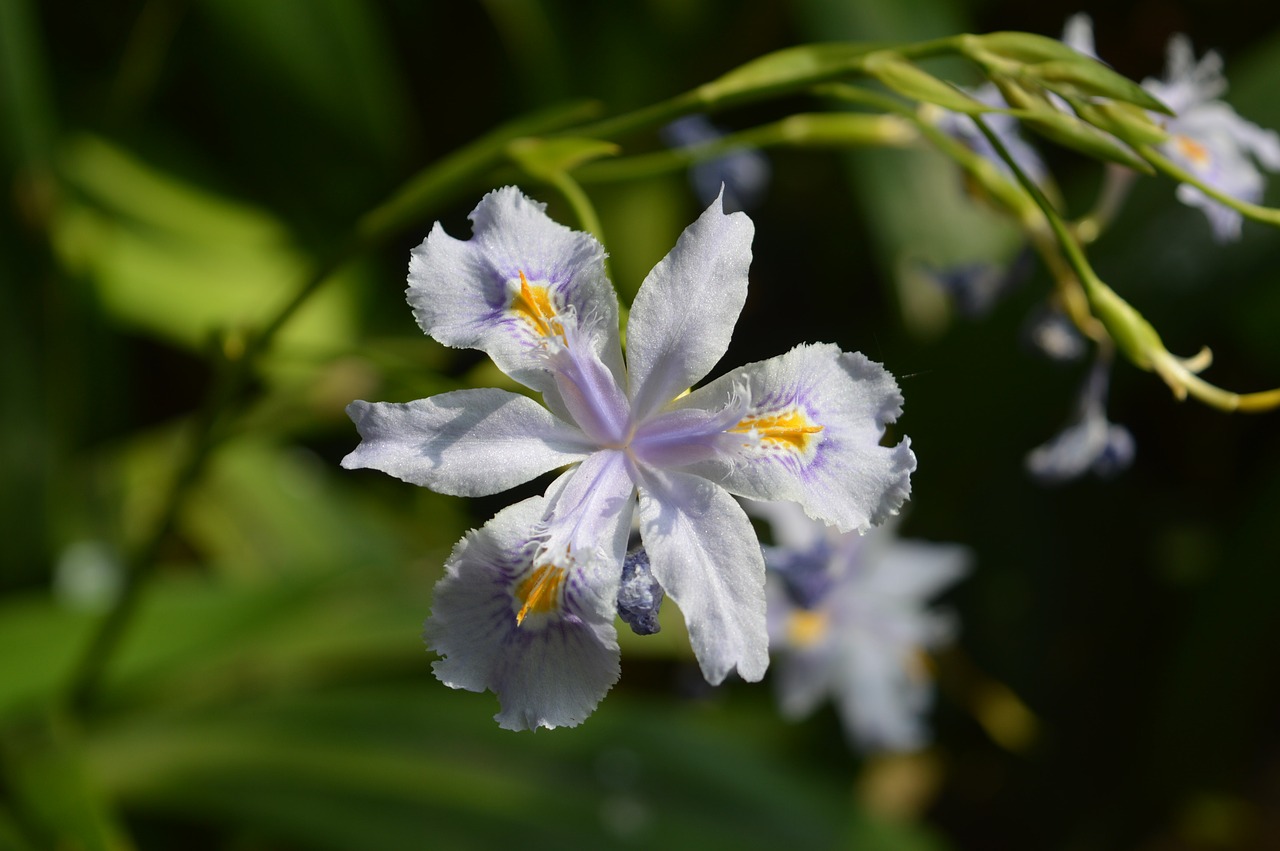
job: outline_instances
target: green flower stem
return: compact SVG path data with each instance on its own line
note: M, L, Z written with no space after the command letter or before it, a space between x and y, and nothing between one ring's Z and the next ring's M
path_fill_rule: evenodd
M388 233L370 235L368 242L353 238L340 245L330 260L311 273L294 295L258 333L245 340L224 336L219 353L219 364L212 389L194 419L187 450L180 462L158 520L140 546L126 558L123 587L116 601L93 634L72 675L67 701L73 710L83 711L90 706L100 687L109 660L116 649L138 605L143 587L155 572L162 547L173 530L183 506L216 448L231 434L234 417L251 401L247 390L256 364L279 332L302 305L351 257L374 242L392 235Z
M1137 177L1137 173L1118 165L1107 163L1103 185L1093 208L1084 216L1072 223L1072 230L1079 242L1086 245L1096 241L1119 213Z
M1015 182L1010 181L994 164L936 126L913 109L892 97L844 84L820 86L818 92L846 101L894 113L912 122L921 134L941 152L955 161L995 203L1002 206L1016 219L1051 272L1057 288L1056 295L1062 309L1082 332L1101 345L1110 342L1105 330L1089 311L1087 299L1070 267L1066 264L1043 214L1032 198Z
M1156 331L1143 316L1096 276L1078 244L1057 212L1034 184L1018 167L1001 142L979 117L975 117L976 124L1013 171L1022 185L1040 207L1077 279L1083 284L1091 312L1103 325L1117 347L1139 368L1157 373L1180 401L1189 395L1212 407L1228 412L1261 412L1280 407L1280 388L1241 395L1221 388L1202 380L1196 373L1210 363L1211 357L1207 349L1191 359L1177 358L1167 350Z
M1253 220L1274 226L1280 226L1280 209L1266 207L1234 198L1205 183L1167 158L1151 145L1138 145L1135 149L1142 157L1158 170L1179 181L1193 186L1212 198Z
M606 244L603 234L603 230L597 213L589 198L577 181L566 173L562 172L551 177L550 182L564 198L573 212L581 228L596 238L602 245Z
M684 115L696 112L713 112L736 106L805 91L815 85L865 73L862 60L873 52L892 51L904 59L919 59L960 52L965 36L954 36L925 42L901 45L868 43L858 44L808 45L776 52L751 61L714 80L662 102L587 125L578 126L566 131L579 136L607 139L615 139L663 125Z
M574 174L582 183L599 184L650 178L682 170L692 165L727 155L741 149L765 149L782 147L805 148L844 148L858 146L900 146L913 142L917 135L911 127L895 116L842 113L798 113L776 122L729 134L705 143L608 160L593 161L575 169Z
M117 601L99 624L73 670L67 690L67 701L73 710L85 712L97 695L109 664L138 605L144 587L156 569L161 550L176 524L179 514L216 448L233 432L234 419L250 403L249 383L257 364L275 338L303 304L349 259L390 239L503 164L509 141L534 133L546 133L587 116L595 107L579 103L509 123L421 171L387 201L359 219L350 236L336 247L331 256L305 279L294 295L258 332L241 341L226 337L213 387L195 418L186 451L178 465L161 513L148 535L125 561L125 580Z
M881 111L892 112L913 123L919 132L938 150L955 161L999 204L1006 208L1021 222L1037 221L1042 217L1038 209L1016 183L1012 183L989 161L921 116L915 109L892 97L876 92L845 84L820 86L815 92L833 97L845 102L868 106Z

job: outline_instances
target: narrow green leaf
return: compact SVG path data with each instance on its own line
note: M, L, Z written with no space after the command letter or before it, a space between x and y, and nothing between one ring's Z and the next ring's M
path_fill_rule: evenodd
M697 91L707 106L715 105L754 93L791 89L826 81L860 70L864 59L871 52L882 49L885 45L851 42L804 45L780 50L755 59L700 87Z
M865 71L899 94L916 101L934 104L952 111L968 114L980 114L997 110L970 97L954 86L932 75L915 65L890 52L876 52L867 56L863 62Z
M1096 103L1079 98L1069 97L1067 99L1076 113L1087 122L1133 146L1145 144L1161 144L1168 139L1168 132L1152 119L1145 110L1128 103L1106 101Z
M1007 101L1016 108L1012 113L1029 129L1059 144L1096 158L1121 164L1146 174L1154 174L1152 168L1135 153L1112 136L1057 108L1038 87L1036 83L1023 77L1014 77L999 74L992 76Z
M1109 135L1075 117L1064 113L1039 111L1031 112L1018 111L1014 113L1029 129L1054 142L1094 158L1116 163L1146 174L1154 174L1154 168L1128 147Z
M912 124L900 116L847 112L796 113L763 130L776 127L778 135L789 145L813 147L896 146L910 143L920 136Z
M1049 89L1064 95L1105 97L1132 104L1145 109L1169 115L1175 114L1167 106L1150 94L1137 83L1119 74L1096 61L1078 54L1071 60L1055 60L1026 66L1025 73Z
M1031 33L1008 31L1001 31L980 35L964 35L958 41L960 51L975 61L985 65L994 57L1025 64L1039 63L1057 60L1068 62L1080 60L1083 55L1057 39Z

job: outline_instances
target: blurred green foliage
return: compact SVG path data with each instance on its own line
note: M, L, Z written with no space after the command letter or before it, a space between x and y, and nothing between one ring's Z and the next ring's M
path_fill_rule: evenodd
M336 466L357 439L342 409L352 398L407 400L496 378L472 353L447 351L419 334L402 299L407 253L438 217L458 237L489 176L483 157L423 176L422 169L516 117L592 98L610 114L666 100L767 51L817 40L920 40L965 31L1021 29L1055 35L1075 7L952 0L576 3L567 0L416 3L405 0L118 0L92 4L0 0L0 145L7 202L0 206L0 541L0 849L349 849L608 846L911 849L1268 849L1280 842L1280 670L1274 602L1280 598L1280 432L1275 415L1246 419L1173 402L1156 379L1123 366L1116 370L1110 417L1134 431L1139 460L1123 477L1044 490L1024 476L1021 457L1064 422L1083 372L1042 362L1020 343L1023 320L1049 288L1042 271L981 322L958 321L918 268L1009 255L1018 236L999 216L967 199L951 162L928 150L777 151L768 199L758 211L751 295L726 363L761 359L807 340L862 350L902 377L908 432L921 459L905 534L970 545L978 569L952 597L964 628L959 650L939 662L938 746L918 760L865 759L848 751L833 712L794 728L778 720L766 685L701 686L676 618L652 641L624 636L623 679L583 728L514 736L492 724L493 696L452 692L433 680L418 636L444 557L461 534L525 492L465 502ZM1174 204L1168 182L1145 180L1091 255L1099 271L1182 351L1213 345L1219 382L1246 390L1280 384L1280 233L1250 224L1240 245L1216 246L1198 212ZM1280 127L1280 28L1253 5L1167 2L1094 7L1101 56L1131 78L1158 73L1171 31L1225 51L1233 104L1263 126ZM152 532L219 379L311 276L337 257L339 268L287 323L230 398L240 404L155 550L157 566L89 713L72 712L65 693L125 567ZM699 209L680 175L587 187L625 300ZM1068 210L1087 210L1100 177L1098 164L1053 152ZM725 126L750 127L814 105L800 98L728 111ZM604 150L562 143L529 153L547 173ZM564 222L573 212L549 186L528 186ZM1034 738L1000 735L1009 715L1033 719ZM532 126L523 123L492 136L493 151ZM970 70L942 61L930 69L961 81ZM622 150L655 149L643 133Z

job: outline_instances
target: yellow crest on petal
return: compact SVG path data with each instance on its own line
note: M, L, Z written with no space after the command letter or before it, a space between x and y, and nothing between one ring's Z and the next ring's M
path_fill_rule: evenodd
M520 281L520 290L515 294L509 309L530 325L539 336L546 337L554 334L563 336L563 329L557 317L557 313L551 302L547 287L531 285L522 269L518 273Z
M805 412L797 408L780 412L746 417L728 431L732 433L747 434L765 443L805 453L813 443L820 439L816 436L823 431L825 427L812 421Z
M545 564L537 567L520 581L515 587L514 596L521 606L516 616L517 624L521 625L530 613L547 614L560 611L563 588L568 571L552 564Z

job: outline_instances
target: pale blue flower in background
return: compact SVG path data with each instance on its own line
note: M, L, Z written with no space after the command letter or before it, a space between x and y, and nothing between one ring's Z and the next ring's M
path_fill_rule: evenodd
M1076 361L1083 357L1087 350L1086 340L1067 316L1058 307L1044 306L1033 311L1024 324L1024 338L1038 351L1054 361L1065 362Z
M1115 475L1130 466L1135 454L1135 444L1131 433L1125 427L1108 421L1105 410L1110 365L1109 358L1098 357L1092 366L1081 392L1075 417L1058 435L1030 452L1026 459L1026 467L1033 477L1050 485L1076 479L1090 472L1105 477Z
M769 163L763 152L751 147L741 147L730 152L692 165L689 170L689 180L699 201L704 204L709 204L722 194L724 209L729 212L750 210L759 204L767 189L771 173ZM691 147L715 141L725 135L704 115L697 113L684 116L664 126L660 132L663 142L673 148Z
M1143 82L1144 89L1173 109L1177 117L1164 119L1171 137L1160 149L1172 160L1208 185L1233 198L1253 203L1262 201L1265 179L1259 165L1270 171L1280 170L1280 136L1274 130L1264 129L1240 117L1233 108L1219 98L1227 89L1221 56L1214 52L1207 53L1197 63L1189 38L1176 34L1169 43L1165 79L1148 79ZM1240 239L1243 216L1188 184L1180 184L1176 195L1183 203L1200 208L1207 216L1216 240L1228 241Z
M755 504L750 510L770 523L776 545L764 548L771 576L768 593L771 648L776 658L774 677L780 709L787 718L798 719L810 714L827 698L833 699L851 745L870 751L919 749L930 739L925 716L931 704L933 691L923 654L951 642L956 628L953 617L928 607L928 601L961 578L968 571L969 553L959 546L898 539L889 524L866 534L844 533L814 522L790 504Z
M943 267L924 266L922 271L948 295L961 315L971 318L979 318L987 315L996 303L1029 279L1034 269L1034 254L1029 245L1022 245L1008 262L992 262L976 261Z
M424 634L440 656L435 673L448 686L498 694L500 726L515 729L575 725L588 716L619 675L614 618L633 513L637 517L652 576L681 609L703 676L715 685L735 669L746 680L760 680L768 664L763 558L751 523L732 496L799 502L810 515L845 530L863 530L895 513L908 495L915 459L905 438L893 448L879 445L886 425L900 414L902 400L895 381L882 366L831 345L802 345L779 357L740 368L686 394L723 356L746 297L753 225L744 213L725 214L717 199L643 282L629 315L625 363L620 343L617 299L603 269L604 250L592 237L552 222L540 205L509 186L486 195L471 215L475 235L465 242L448 236L438 224L411 258L408 297L421 328L444 345L482 349L510 377L541 394L546 408L527 396L496 389L460 390L405 404L354 402L347 408L363 440L342 462L346 468L373 468L444 493L471 496L496 493L568 464L546 493L510 507L457 545L447 564Z
M1091 17L1085 13L1076 13L1068 18L1065 24L1061 41L1068 46L1080 53L1098 61Z
M1173 35L1167 47L1167 65L1164 79L1149 78L1143 81L1142 88L1176 112L1174 117L1152 115L1154 119L1163 123L1171 138L1160 146L1163 153L1200 180L1229 196L1252 203L1261 202L1266 182L1259 165L1271 171L1280 170L1280 135L1244 119L1219 97L1228 90L1221 56L1211 51L1196 61L1191 43L1185 35ZM1176 191L1180 202L1203 210L1218 242L1232 241L1240 238L1243 216L1188 184L1181 184ZM1080 13L1069 20L1064 41L1078 51L1096 58L1091 19ZM1117 179L1117 167L1111 167L1107 180Z

